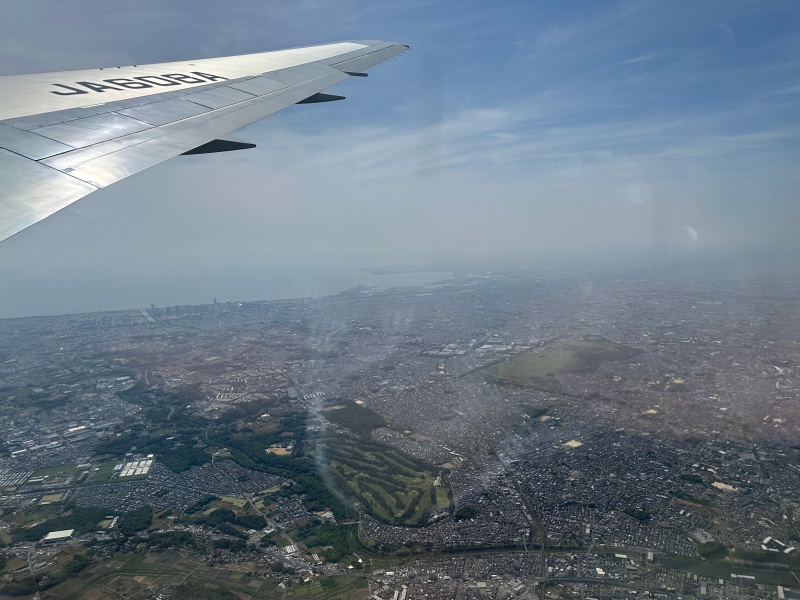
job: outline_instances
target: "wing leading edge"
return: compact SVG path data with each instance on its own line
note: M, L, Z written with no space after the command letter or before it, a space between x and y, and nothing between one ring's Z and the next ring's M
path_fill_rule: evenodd
M0 77L0 234L0 242L97 190L180 154L221 151L253 146L226 140L230 133L295 104L325 101L342 98L321 92L351 76L364 76L364 71L409 49L405 45L376 41L345 42L248 55L173 63L81 71Z

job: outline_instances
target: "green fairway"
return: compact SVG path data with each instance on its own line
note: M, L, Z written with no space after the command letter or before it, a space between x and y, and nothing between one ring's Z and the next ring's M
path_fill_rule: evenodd
M594 371L604 362L628 359L640 352L598 336L585 336L587 337L557 340L509 359L473 372L473 374L492 382L530 387L543 391L557 393L561 391L561 385L555 376L556 373L565 372L575 373Z
M444 508L449 505L446 488L436 488L432 485L438 474L432 467L392 448L361 439L352 439L341 436L328 436L316 441L314 453L319 453L345 493L352 498L362 503L370 514L385 522L401 524L414 524L427 522L426 510L433 504L441 504Z

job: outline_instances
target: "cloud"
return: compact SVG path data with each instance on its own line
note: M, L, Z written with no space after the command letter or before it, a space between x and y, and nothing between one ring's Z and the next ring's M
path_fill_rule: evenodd
M144 62L247 52L349 38L379 37L411 43L414 49L371 73L368 79L344 83L333 90L348 97L347 102L292 108L239 133L258 144L256 150L176 159L97 193L0 246L0 271L8 294L0 300L0 315L31 311L31 292L74 309L91 296L92 308L146 305L161 293L176 302L221 294L217 289L262 290L275 275L269 268L284 268L298 278L295 290L311 290L333 263L355 265L367 260L511 259L516 264L614 256L622 260L649 255L657 243L654 222L671 214L663 230L685 235L688 226L698 233L692 253L763 247L777 251L797 242L788 224L799 218L796 200L799 127L796 36L780 24L791 20L779 4L718 1L677 5L663 2L561 3L513 3L503 8L473 0L458 5L435 1L373 3L273 2L144 2L117 6L84 0L64 6L33 0L12 5L12 20L0 24L0 43L6 73L81 67L93 64Z

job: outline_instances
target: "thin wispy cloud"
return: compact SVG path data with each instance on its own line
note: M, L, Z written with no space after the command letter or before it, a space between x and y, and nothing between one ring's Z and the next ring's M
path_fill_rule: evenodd
M385 39L411 44L412 50L361 79L345 82L333 90L348 97L347 102L293 108L240 132L259 145L254 151L174 160L95 194L0 246L0 265L6 293L0 296L0 314L21 314L30 309L30 289L54 298L45 304L58 312L58 296L75 298L67 309L147 305L160 293L176 299L195 282L233 286L266 268L296 260L345 262L351 266L379 256L388 260L499 257L542 262L552 257L647 256L653 245L653 219L665 205L678 248L683 227L690 226L699 233L694 252L731 252L749 248L783 251L797 241L788 224L800 218L796 196L800 125L798 67L800 5L786 1L713 0L691 3L644 1L553 3L511 2L498 7L482 1L345 2L157 2L150 0L122 5L84 0L64 5L34 0L8 4L0 30L4 74L243 53L345 39Z

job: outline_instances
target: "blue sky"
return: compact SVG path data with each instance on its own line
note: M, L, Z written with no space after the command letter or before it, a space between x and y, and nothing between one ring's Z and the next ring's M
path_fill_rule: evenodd
M0 316L195 301L194 293L237 297L237 292L271 297L270 286L237 288L236 278L219 278L234 264L243 281L282 265L359 264L372 260L512 259L515 264L542 264L600 256L627 261L663 253L683 257L795 251L800 210L797 200L800 120L800 4L791 1L615 2L340 1L252 2L5 2L0 10L0 46L3 74L165 61L245 53L345 39L384 39L410 44L413 50L332 91L348 96L347 102L293 108L244 130L240 135L259 144L247 152L174 160L93 195L0 246L0 273L7 291L0 300Z

